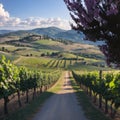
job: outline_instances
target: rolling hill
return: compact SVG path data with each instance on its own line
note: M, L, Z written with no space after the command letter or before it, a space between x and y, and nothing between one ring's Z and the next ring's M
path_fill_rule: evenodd
M5 56L10 59L16 64L19 66L24 64L26 66L31 68L30 66L33 65L32 68L34 69L44 68L45 66L49 66L50 69L52 68L50 66L54 66L53 68L60 68L57 66L61 66L67 68L74 69L78 68L78 70L82 63L83 64L90 65L99 67L100 66L104 66L103 68L106 66L104 61L105 59L103 55L96 46L86 44L67 41L67 40L71 38L71 39L75 40L75 36L80 42L80 38L81 36L81 41L83 41L82 38L83 36L80 32L78 38L77 37L76 32L71 30L68 31L59 29L59 28L52 27L52 28L44 28L30 30L18 31L11 32L6 34L2 34L0 37L0 54ZM44 38L45 37L41 38L41 34L44 35L48 35L53 37L51 38L55 38L57 39ZM42 59L44 59L48 60L45 64L41 66L41 61L46 61ZM28 63L28 58L30 62L31 60L32 62L33 63ZM40 62L36 62L34 65L34 61L38 61ZM62 42L62 36L64 38ZM60 40L56 38L60 38L61 38ZM79 59L78 60L78 61L75 60Z
M31 35L42 35L46 36L50 38L64 40L68 40L74 42L89 44L96 45L104 43L100 41L100 42L95 43L90 41L84 40L84 34L81 32L78 33L77 31L73 30L65 30L55 27L49 27L47 28L38 28L30 30L20 30L16 31L8 30L0 30L0 38L5 36L6 38L6 36L11 37L11 36L13 37L15 36L19 38L25 37Z
M0 30L0 34L4 34L9 33L14 31L11 30Z
M47 28L39 28L31 30L28 31L35 34L37 34L46 35L52 38L56 39L69 40L75 42L86 43L86 41L83 41L83 39L84 35L81 33L77 33L76 31L72 30L64 30L59 28L53 27L49 27ZM88 40L87 43L89 42Z
M46 35L50 37L55 37L57 33L58 34L64 32L65 32L67 31L56 27L49 27L47 28L39 28L31 30L29 30L27 31L35 34L37 34Z
M72 30L65 30L55 27L49 27L47 28L38 28L30 30L24 30L14 31L2 32L2 29L0 32L1 36L0 34L0 37L12 36L23 37L27 36L31 34L43 35L47 36L51 38L65 40L67 40L75 42L85 43L89 43L90 42L83 41L83 39L84 35L81 33L77 33L76 31Z

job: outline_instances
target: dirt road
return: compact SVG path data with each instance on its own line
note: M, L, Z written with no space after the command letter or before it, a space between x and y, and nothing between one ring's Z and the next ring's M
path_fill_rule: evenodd
M33 120L87 120L81 108L78 104L75 93L74 92L71 86L69 78L68 72L66 72L64 84L62 90L60 91L56 94L50 97L43 106L38 113L34 116Z

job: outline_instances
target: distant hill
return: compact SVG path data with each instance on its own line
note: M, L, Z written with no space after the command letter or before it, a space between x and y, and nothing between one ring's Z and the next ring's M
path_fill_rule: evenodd
M74 41L75 42L79 42L80 40L80 43L83 39L84 35L81 33L77 33L77 32L73 30L69 30L67 31L61 32L55 35L54 37L57 38L68 40Z
M84 35L81 33L77 33L76 31L72 30L65 30L55 27L50 27L46 28L39 28L27 31L35 34L37 34L46 35L52 38L65 40L69 40L75 42L80 42L84 43L83 39Z
M84 39L84 36L82 32L80 32L78 33L77 31L73 30L65 30L55 27L50 27L46 28L39 28L27 31L35 34L37 34L46 35L52 38L65 40L69 40L75 42L83 43L88 44L96 44L90 41L86 41L82 39Z
M29 32L37 34L46 35L50 37L54 37L56 36L54 35L67 31L56 27L50 27L46 28L39 28L27 31Z
M0 30L0 34L4 34L9 33L14 31L11 30Z
M17 40L18 40L27 36L30 36L32 34L26 31L10 31L5 33L2 32L0 35L0 43L2 43L6 41ZM1 31L2 31L2 30L1 29Z
M82 40L84 39L84 37L83 33L79 32L79 33L73 30L65 30L55 27L49 27L47 28L38 28L30 30L24 30L14 31L0 30L0 34L3 34L1 35L0 36L14 36L23 37L28 36L32 34L43 35L47 36L51 38L65 40L69 40L75 42L90 44L97 44L89 41Z
M3 35L9 36L13 36L24 37L32 34L27 31L23 30L19 30L19 31L10 32L6 34Z

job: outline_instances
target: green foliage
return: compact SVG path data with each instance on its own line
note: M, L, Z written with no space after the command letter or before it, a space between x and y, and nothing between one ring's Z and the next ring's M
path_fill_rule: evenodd
M17 67L10 63L10 61L7 61L5 57L3 56L0 62L0 89L1 93L0 96L2 97L6 97L10 95L16 90L15 85L17 88L16 83L18 83L19 81L18 73L19 75L18 68Z
M72 72L75 79L78 83L83 85L92 90L95 94L102 95L102 97L106 100L110 100L114 105L116 110L117 109L120 107L120 92L119 94L120 88L120 73L116 73L110 72L111 73L107 72L109 73L106 72L102 74L102 76L101 78L99 72L92 72L80 73L73 71L75 72Z
M5 106L7 110L7 104L9 101L8 99L9 95L13 94L13 93L21 91L25 92L29 92L29 89L33 89L34 87L34 91L37 87L42 87L42 86L46 87L51 85L55 83L59 78L61 74L60 74L61 72L57 70L57 71L50 73L34 71L30 70L25 67L19 67L19 68L11 63L9 60L8 62L4 56L3 56L1 60L0 61L0 89L1 93L0 94L0 98L4 98L5 102L6 102L6 106ZM5 113L7 113L6 110ZM20 97L19 100L20 102Z

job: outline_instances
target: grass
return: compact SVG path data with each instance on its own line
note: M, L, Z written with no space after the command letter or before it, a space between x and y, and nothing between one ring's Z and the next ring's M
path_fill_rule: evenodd
M47 40L48 39L44 40L39 40L34 43L36 43L44 45L52 45L61 44L57 41Z
M44 39L46 40L39 40L32 43L31 44L33 48L40 49L44 49L54 51L61 51L62 50L63 52L63 47L62 46L63 44L57 41L50 40Z
M40 108L43 104L50 96L54 94L60 90L63 83L63 77L65 72L63 72L61 77L54 86L45 92L43 93L34 100L29 103L31 104L28 104L24 107L7 116L5 119L1 119L4 120L22 120L20 119L25 120L30 120L34 115Z
M14 55L10 53L0 51L0 60L2 56L5 56L7 59L8 60L12 61L18 58L18 55Z
M11 45L4 44L0 44L0 49L2 49L2 47L3 47L8 50L11 51L13 51L17 49L15 46Z
M65 53L61 53L62 57L67 58L71 58L69 59L73 58L77 58L77 56L71 53L63 52Z
M61 76L60 80L58 80L58 81L55 86L54 86L48 90L48 92L57 93L61 88L63 84L64 80L65 72L63 72Z
M106 67L102 67L90 65L86 65L78 63L74 63L74 65L68 67L69 70L73 70L82 71L88 71L101 70L113 70L110 68Z
M23 55L24 56L32 54L34 56L40 56L42 52L38 51L34 49L28 48L27 48L23 50L22 49L18 51L16 51L16 54Z
M73 87L75 91L79 102L82 107L83 111L85 112L85 116L90 120L111 120L111 119L105 116L104 113L103 113L93 105L88 97L83 90L80 89L80 88L76 83L73 78L71 78L71 82Z
M18 65L22 65L30 67L28 66L33 67L39 68L47 64L51 59L47 58L37 57L22 57L22 59L20 59L20 61L16 64Z

